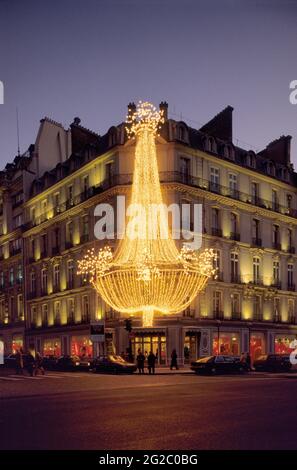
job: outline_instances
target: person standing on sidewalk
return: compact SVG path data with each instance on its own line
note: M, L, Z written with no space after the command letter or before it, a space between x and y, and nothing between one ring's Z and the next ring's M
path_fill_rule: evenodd
M177 371L178 369L177 358L177 354L175 349L174 349L171 354L171 362L170 369L172 370L174 367Z
M22 349L21 349L16 352L15 363L15 371L17 375L23 375L23 366L24 368L23 360Z
M26 357L26 367L29 374L32 378L34 376L35 368L35 359L31 351L29 351Z
M249 351L246 355L246 363L247 371L250 372L252 370L251 365L251 357Z
M139 373L140 374L144 374L144 367L145 357L141 350L139 348L137 358L137 366Z
M45 376L45 371L43 365L43 359L40 353L38 351L36 354L35 365L34 376L38 375L39 370L43 376L44 374Z
M151 351L150 352L147 359L148 361L148 368L149 374L155 374L155 366L156 358L155 354Z

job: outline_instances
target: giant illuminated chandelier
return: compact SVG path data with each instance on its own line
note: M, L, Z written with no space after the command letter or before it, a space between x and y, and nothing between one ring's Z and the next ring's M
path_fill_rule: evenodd
M130 315L142 312L143 318L143 326L152 326L154 312L165 314L175 314L184 310L204 287L209 277L214 274L213 265L213 250L205 250L198 254L183 247L179 252L169 232L167 212L163 203L158 171L155 139L160 126L164 122L163 113L147 102L140 102L135 110L130 109L127 118L127 132L129 137L135 137L136 143L134 169L131 200L132 207L139 208L134 222L128 224L125 237L120 240L114 254L108 246L96 253L91 249L79 263L79 274L89 275L91 283L106 303L116 311ZM158 206L158 211L152 210Z

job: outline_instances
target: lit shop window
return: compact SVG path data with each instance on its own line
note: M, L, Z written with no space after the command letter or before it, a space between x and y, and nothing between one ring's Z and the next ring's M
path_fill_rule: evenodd
M240 353L240 347L239 334L235 333L236 334L223 332L218 335L214 336L213 341L213 354L216 355L220 354L229 355L239 355Z
M252 361L256 360L259 356L265 353L264 333L258 333L256 334L252 334L250 338L250 353L252 360Z
M46 356L50 356L48 355L59 357L57 356L61 356L61 340L58 338L54 338L52 339L48 339L44 341L43 348L43 355Z
M275 338L275 353L278 354L289 354L295 349L290 347L291 343L295 340L296 340L296 336L294 335L285 335L287 336L281 335L276 335Z
M15 353L21 349L22 347L23 349L23 337L21 336L13 336L12 345L12 352Z
M72 336L71 339L71 354L74 355L81 357L92 357L93 352L93 348L92 343L89 337L80 335L81 336Z

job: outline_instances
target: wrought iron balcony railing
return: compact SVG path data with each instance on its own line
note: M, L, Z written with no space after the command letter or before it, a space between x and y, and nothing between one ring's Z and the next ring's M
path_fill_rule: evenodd
M231 319L234 320L241 320L241 312L232 312L231 315Z
M252 245L254 246L261 247L262 245L262 239L257 237L253 237L252 240Z
M224 312L220 310L214 310L213 313L213 318L219 320L224 320Z
M211 234L214 236L218 237L222 237L222 229L213 227L211 230Z
M257 321L263 321L263 316L262 312L254 312L253 315L252 320Z
M230 239L236 241L240 241L240 233L236 232L231 232L230 235Z

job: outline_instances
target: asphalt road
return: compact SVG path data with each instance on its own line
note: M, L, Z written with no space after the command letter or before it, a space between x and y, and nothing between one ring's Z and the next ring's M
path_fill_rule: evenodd
M51 372L46 377L24 378L11 375L4 377L0 375L0 449L141 449L145 450L208 449L297 449L297 374L291 377L265 374L245 376L200 377L190 374L176 374L152 376L114 376L79 373L61 373Z

